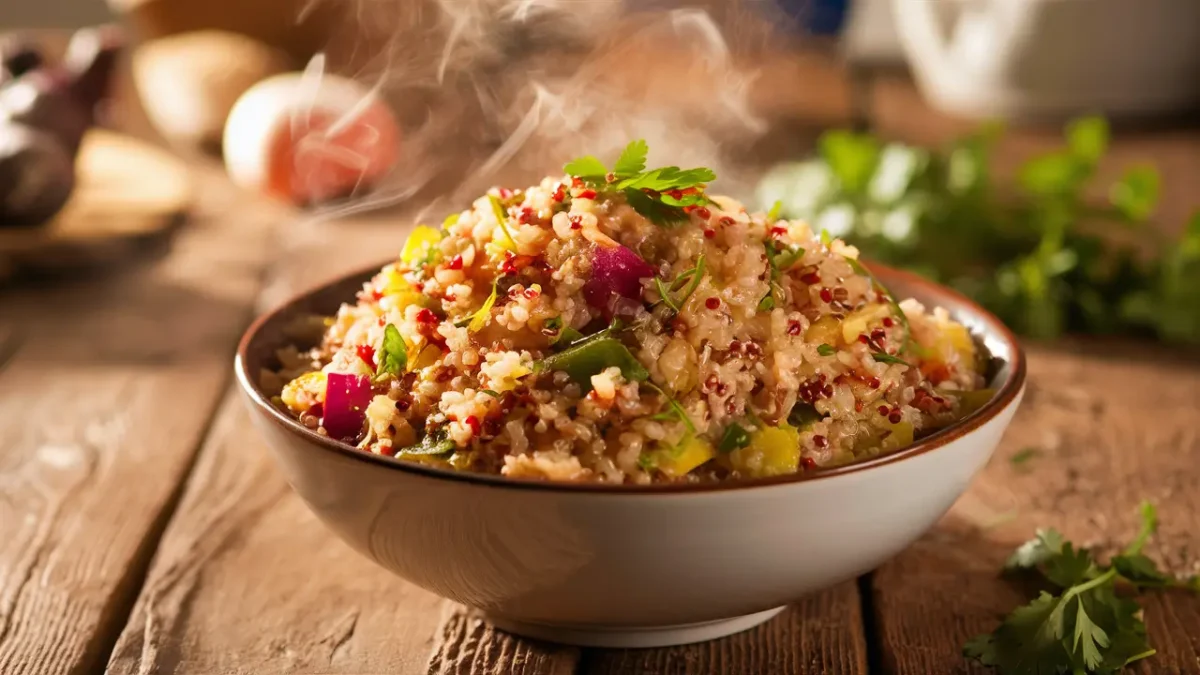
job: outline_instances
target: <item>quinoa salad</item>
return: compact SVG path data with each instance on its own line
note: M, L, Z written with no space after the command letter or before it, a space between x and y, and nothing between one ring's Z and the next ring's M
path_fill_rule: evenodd
M322 335L315 347L282 349L279 370L263 373L263 384L279 406L308 428L363 451L446 468L520 478L617 483L703 482L802 473L894 452L978 409L993 393L983 387L986 356L965 327L941 309L894 298L859 261L856 248L814 232L808 223L749 211L735 200L706 191L714 176L709 169L645 169L646 143L635 140L610 168L593 156L574 160L560 175L523 190L494 188L438 227L418 225L397 260L379 270L334 316L321 318Z

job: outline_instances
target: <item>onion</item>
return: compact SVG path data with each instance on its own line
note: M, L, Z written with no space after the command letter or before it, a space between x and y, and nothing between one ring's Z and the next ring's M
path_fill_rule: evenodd
M593 307L612 313L618 305L628 305L619 299L640 300L642 291L641 280L655 276L655 269L626 246L618 246L610 248L597 247L592 257L592 277L583 287L584 299Z
M327 377L326 396L324 406L324 415L322 424L330 437L338 439L347 439L354 438L362 431L366 408L371 401L373 395L370 381L367 376L341 373L329 373Z

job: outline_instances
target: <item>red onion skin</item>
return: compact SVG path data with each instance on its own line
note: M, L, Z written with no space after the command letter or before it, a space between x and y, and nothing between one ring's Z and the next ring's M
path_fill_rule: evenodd
M623 246L613 248L597 247L592 257L592 276L583 288L583 294L588 304L609 314L613 313L618 306L627 304L620 301L621 299L639 301L642 293L642 279L655 277L655 269L631 250Z
M341 373L331 373L327 374L326 397L324 404L324 415L322 424L329 436L338 439L346 439L355 437L362 431L366 408L372 400L373 395L370 380L367 376Z

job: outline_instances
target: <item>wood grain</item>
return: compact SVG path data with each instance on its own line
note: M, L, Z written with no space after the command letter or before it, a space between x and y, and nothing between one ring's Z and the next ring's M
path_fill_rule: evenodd
M263 209L230 210L232 193L222 182L209 182L205 210L181 236L174 252L156 263L133 268L123 275L73 284L20 290L0 299L0 315L15 333L16 350L0 373L0 425L6 442L0 447L0 672L7 674L89 672L103 661L134 596L169 509L229 377L228 355L250 312L268 247L269 229Z
M864 675L868 672L867 649L858 590L855 582L848 582L800 601L772 620L749 631L706 643L651 650L593 650L587 654L581 673L588 675L614 675L632 673L643 675L686 675L709 674L748 675Z
M1174 572L1195 574L1200 541L1200 438L1192 417L1200 405L1200 371L1193 364L1141 344L1077 349L1032 349L1028 395L1000 449L979 479L935 531L874 574L872 587L883 673L982 673L959 656L962 643L974 635L994 629L1002 616L1029 599L1028 591L997 575L1006 556L1038 527L1056 527L1076 542L1108 554L1124 546L1137 530L1136 505L1145 498L1157 505L1162 527L1146 551ZM1160 652L1138 672L1179 674L1200 672L1200 596L1183 592L1143 596L1150 641ZM1041 454L1018 467L1008 461L1014 453L1032 446Z

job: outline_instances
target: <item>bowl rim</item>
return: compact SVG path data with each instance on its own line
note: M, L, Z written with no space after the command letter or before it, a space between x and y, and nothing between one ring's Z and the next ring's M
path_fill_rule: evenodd
M873 274L885 280L892 279L920 289L920 295L937 299L936 304L965 309L965 313L982 325L982 334L997 337L1005 344L1011 355L1007 376L992 398L980 408L958 422L938 430L901 450L861 461L809 472L708 483L654 483L642 485L593 482L575 482L505 477L498 475L443 469L363 451L310 430L271 403L247 370L248 352L262 328L273 319L290 311L308 297L358 277L368 278L388 262L382 263L339 276L292 295L274 308L258 316L245 331L238 345L234 366L236 378L254 409L293 436L344 457L389 469L434 479L492 488L557 492L623 495L692 495L703 493L752 490L834 479L897 463L935 451L979 429L1013 404L1024 388L1026 377L1026 359L1020 344L1011 330L992 314L960 293L910 272L874 262L863 261Z

